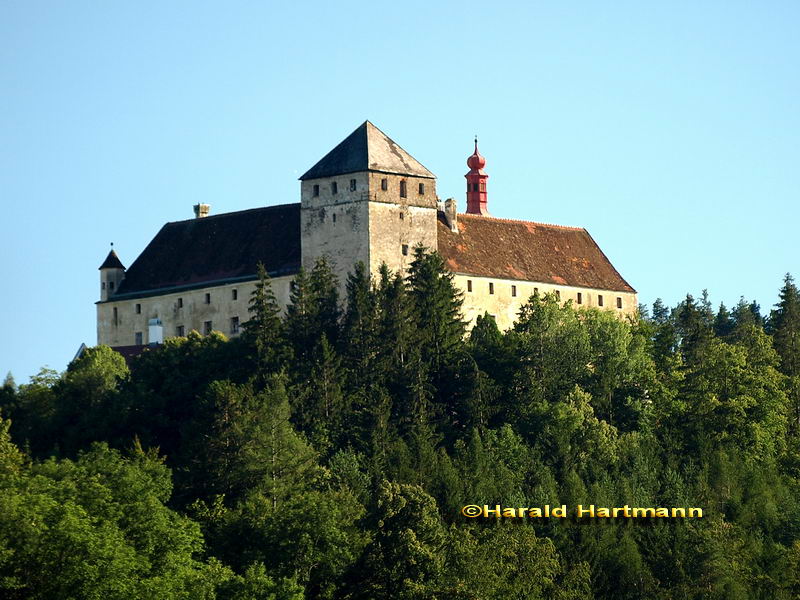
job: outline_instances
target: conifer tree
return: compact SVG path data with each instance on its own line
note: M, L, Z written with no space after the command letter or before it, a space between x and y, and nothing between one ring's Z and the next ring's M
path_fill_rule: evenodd
M346 286L347 294L347 304L343 320L342 353L351 376L351 389L358 389L364 386L369 380L377 375L375 371L378 366L378 322L376 293L371 284L369 275L363 261L355 265L354 271L349 274Z
M415 257L410 267L407 280L413 315L416 322L424 360L430 365L434 373L441 373L447 365L452 363L455 355L462 346L465 332L465 324L462 320L461 309L463 298L462 292L455 287L453 274L447 269L441 256L436 252L427 252L421 244L414 249Z
M720 306L714 320L714 332L716 336L724 339L731 335L735 327L735 323L730 313L724 303L720 303Z
M246 338L254 345L256 352L257 370L262 380L270 373L277 371L289 357L289 349L286 341L283 323L280 317L281 310L272 289L270 278L263 264L259 263L257 268L258 280L249 302L250 319L243 324Z
M800 377L800 293L791 275L787 273L784 280L784 284L779 293L780 300L772 312L770 320L770 328L773 334L774 346L780 357L781 361L780 366L783 373L791 377Z

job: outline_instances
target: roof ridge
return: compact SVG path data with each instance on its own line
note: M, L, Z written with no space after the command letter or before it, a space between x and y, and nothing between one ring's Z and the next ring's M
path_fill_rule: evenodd
M293 206L300 206L299 201L294 203L286 203L282 204L258 207L227 212L223 213L211 214L205 217L199 218L191 218L175 221L168 221L165 225L197 221L201 220L205 221L242 213L259 211L271 209L278 209Z
M463 217L487 219L504 222L527 224L531 224L541 226L576 231L587 231L584 227L569 226L547 223L514 219L501 218L488 215L478 215L467 213L458 213L459 218Z

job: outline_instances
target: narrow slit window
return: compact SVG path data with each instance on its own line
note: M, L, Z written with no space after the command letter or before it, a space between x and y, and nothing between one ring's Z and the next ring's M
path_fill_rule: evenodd
M425 184L420 182L418 187L419 189L419 195L424 195L425 193Z
M335 225L337 219L337 215L334 213L332 216L332 221Z
M399 214L399 216L400 220L404 220L404 213L401 211Z
M494 294L494 284L493 282L489 282L489 294Z
M238 291L237 289L233 289L232 292L232 300L234 300L234 301L238 299Z
M331 193L334 195L338 194L338 186L337 182L332 182L331 185Z
M205 304L210 304L211 302L211 297L210 293L205 293L204 300Z
M351 179L350 182L350 191L356 191L356 187L357 185L356 179Z
M204 334L207 335L211 333L212 331L212 321L205 321L204 324Z
M402 247L402 252L403 256L407 256L408 254L409 247L407 244L403 244Z
M312 191L313 197L318 197L320 192L320 187L318 184L314 184L316 185L313 185L313 193Z
M233 334L238 334L240 329L239 320L239 316L235 316L230 318L230 333Z
M143 345L143 333L141 332L136 332L135 335L135 345Z
M178 308L182 308L184 306L183 302L183 298L178 298L177 301L177 306Z
M560 291L556 289L555 293L556 298L559 302L561 299Z
M110 290L114 290L114 283L113 281L109 281L109 288Z
M118 323L118 309L117 307L113 307L113 321L114 325L117 325Z
M467 280L467 290L468 292L472 292L472 280Z
M135 313L137 314L141 314L141 304L137 303L136 305L135 303Z
M617 297L617 307L618 309L622 309L623 306L621 297Z
M512 285L511 288L511 293L512 297L516 297L517 295L517 289L516 285Z
M576 298L577 304L581 304L583 303L582 294L583 293L578 292Z
M381 190L383 191L387 191L388 189L388 179L386 178L382 178L381 181Z
M602 307L604 304L603 296L602 295L598 295L598 306Z
M407 197L407 183L405 180L401 180L400 183L400 197L405 198Z

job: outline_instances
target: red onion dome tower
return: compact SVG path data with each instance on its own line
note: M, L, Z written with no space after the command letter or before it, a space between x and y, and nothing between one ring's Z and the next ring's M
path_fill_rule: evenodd
M478 141L476 135L474 152L467 160L467 164L470 170L465 176L467 180L467 214L489 215L487 204L487 186L486 181L489 177L483 169L486 163L485 159L478 151Z

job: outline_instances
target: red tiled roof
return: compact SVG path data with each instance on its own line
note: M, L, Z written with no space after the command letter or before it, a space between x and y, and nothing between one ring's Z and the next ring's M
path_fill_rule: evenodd
M459 273L481 276L628 292L636 292L621 276L585 229L501 219L476 215L459 214L457 220L459 233L452 233L440 212L438 223L438 250L450 270Z
M122 296L182 286L190 286L238 278L255 277L259 261L273 275L294 274L300 267L300 203L295 203L240 211L168 223L163 227L129 268L116 294L111 297L111 301Z

